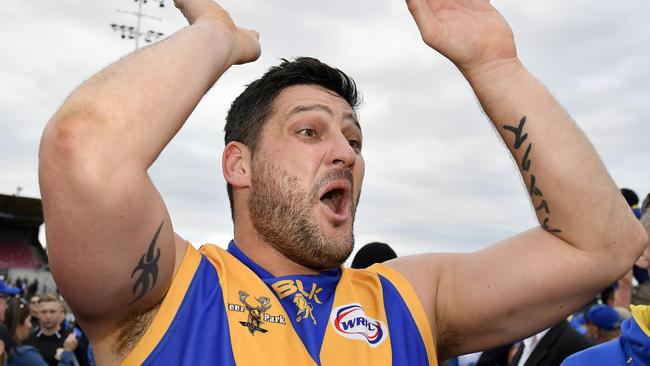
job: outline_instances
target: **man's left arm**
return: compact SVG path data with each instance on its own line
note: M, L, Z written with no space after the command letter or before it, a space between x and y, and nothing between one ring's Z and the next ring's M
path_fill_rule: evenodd
M627 272L642 250L648 237L632 214L590 143L574 122L547 90L518 60L512 31L501 15L485 0L406 0L426 44L441 53L456 65L470 84L482 106L510 151L522 175L540 226L476 253L428 255L400 259L388 264L404 274L415 288L428 314L441 358L487 348L525 337L553 324Z

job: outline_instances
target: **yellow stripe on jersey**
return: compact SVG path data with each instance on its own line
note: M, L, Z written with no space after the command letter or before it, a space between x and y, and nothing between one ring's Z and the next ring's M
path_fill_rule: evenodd
M385 332L383 336L384 341L372 349L372 352L367 352L366 348L372 347L361 338L346 337L338 333L332 324L331 318L326 331L320 354L322 365L391 365L392 355L390 338L382 294L381 284L377 275L366 271L344 269L336 291L333 307L333 312L339 307L355 303L362 304L362 314L375 321L379 321Z
M407 305L411 314L415 320L426 349L429 362L430 365L437 365L437 359L435 346L428 318L424 310L417 294L409 282L397 271L387 266L380 264L375 264L370 267L367 270L383 276L391 282L395 286Z
M238 365L275 366L285 365L296 366L315 366L314 362L292 326L288 316L283 307L271 291L254 272L229 253L220 248L213 245L204 245L200 250L213 264L218 272L226 309L234 358ZM254 323L249 316L251 310L245 306L241 296L245 293L245 301L264 322L260 324L253 324L250 329L245 323Z
M188 246L185 255L177 272L172 280L171 285L158 311L145 334L130 353L121 364L124 365L141 365L158 344L167 331L179 308L201 260L201 256L188 241Z

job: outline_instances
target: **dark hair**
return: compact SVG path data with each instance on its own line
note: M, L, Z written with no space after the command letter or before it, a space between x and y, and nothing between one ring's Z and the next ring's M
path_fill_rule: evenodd
M305 57L300 57L290 61L284 59L280 65L272 67L259 79L253 82L234 100L226 117L225 134L225 145L235 140L246 145L254 156L259 143L261 132L265 123L273 111L273 105L277 97L285 88L296 85L317 85L336 93L345 99L355 112L362 99L357 89L354 80L338 69L329 66L314 58ZM231 214L234 219L234 210L232 192L232 187L228 183L227 190L230 202Z
M364 269L376 263L381 263L398 257L395 252L388 244L379 242L373 242L365 245L361 248L359 250L355 256L351 265L351 268L358 269Z
M630 207L631 207L638 204L639 203L639 199L637 195L633 190L626 188L622 188L620 189L621 193Z
M16 339L16 329L23 324L30 315L29 307L22 299L16 298L12 298L8 300L8 307L6 313L5 319L5 323L10 333L13 340L17 344L21 343L20 340Z

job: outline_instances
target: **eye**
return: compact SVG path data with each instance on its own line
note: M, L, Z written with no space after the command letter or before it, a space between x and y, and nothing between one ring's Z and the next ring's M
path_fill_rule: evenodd
M348 140L350 146L356 151L360 151L361 149L361 143L359 140L353 139L349 139L351 140Z
M298 133L307 137L316 137L317 135L316 131L314 129L308 128L304 128L300 130L299 129Z

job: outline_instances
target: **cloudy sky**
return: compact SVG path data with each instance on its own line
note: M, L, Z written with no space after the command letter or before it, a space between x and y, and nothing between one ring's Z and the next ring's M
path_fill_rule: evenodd
M480 111L468 85L451 64L422 43L403 0L253 1L221 1L239 25L259 30L264 54L256 63L232 68L205 97L185 126L150 171L168 206L177 232L196 244L207 242L226 244L232 231L220 162L223 139L222 129L228 105L244 87L282 57L313 56L342 69L357 80L366 100L360 111L364 132L364 153L367 169L356 227L357 244L385 240L401 255L427 251L473 251L537 224L517 170L500 140ZM650 122L650 26L647 21L650 3L641 0L507 1L492 1L513 26L521 60L545 83L591 139L616 182L644 196L650 189ZM135 25L135 17L116 10L137 11L137 3L132 0L103 1L31 0L4 7L0 13L0 193L13 194L22 186L21 196L40 197L37 176L38 141L44 125L72 89L98 70L134 49L133 41L121 39L110 23ZM169 0L163 9L150 0L142 10L162 20L143 19L142 31L157 30L168 35L186 25Z

